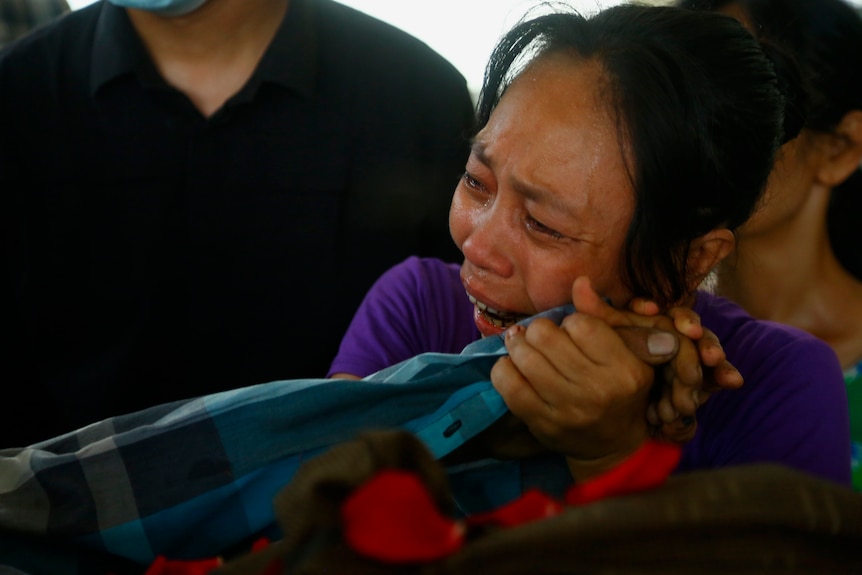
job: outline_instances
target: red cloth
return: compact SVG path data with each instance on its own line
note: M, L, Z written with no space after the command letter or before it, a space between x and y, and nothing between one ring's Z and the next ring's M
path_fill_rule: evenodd
M354 492L344 502L341 509L344 538L348 545L359 554L390 563L402 563L425 562L442 558L458 550L464 542L465 528L463 524L443 515L439 510L425 486L415 473L401 470L389 469L380 472Z
M441 558L458 550L463 544L469 527L484 525L511 527L553 516L564 510L564 504L537 490L526 491L519 499L492 512L473 516L462 523L442 515L418 477L412 473L399 470L384 470L353 492L341 507L345 541L357 553L382 562L398 564L424 562ZM609 497L651 489L660 486L676 466L681 456L681 446L649 440L632 455L616 467L588 481L571 487L564 498L567 505L581 505Z
M145 575L205 575L222 564L222 561L218 558L210 558L201 560L185 561L170 560L163 556L158 556L145 573Z
M149 567L144 575L206 575L224 563L219 557L188 561L171 560L159 555ZM282 571L282 562L280 560L272 562L267 569L262 575L279 575ZM254 542L252 546L252 552L259 550L269 545L269 540L265 538L261 538Z
M561 502L537 490L527 491L518 499L489 513L475 515L463 521L444 516L417 474L399 469L384 469L351 493L341 506L344 541L358 554L384 563L397 564L422 563L443 558L457 551L464 545L469 529L489 525L508 528L554 516L563 511L566 505L577 506L607 498L652 489L662 484L678 464L682 451L681 446L649 440L618 466L590 480L570 488ZM222 564L219 558L190 561L173 561L159 556L145 575L204 575ZM282 570L281 561L274 561L263 575L275 575ZM263 538L254 544L253 551L266 546L269 542Z

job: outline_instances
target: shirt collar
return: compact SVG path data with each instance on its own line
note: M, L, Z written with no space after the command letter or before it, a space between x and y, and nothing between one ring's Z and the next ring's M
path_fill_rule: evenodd
M318 28L318 14L314 2L306 0L290 0L288 11L272 42L263 57L255 75L263 82L271 82L295 91L305 98L312 98L315 88L319 45Z
M149 60L145 48L136 33L124 9L103 0L99 5L99 11L91 57L90 94L94 95L104 85L115 78L135 71L140 64Z
M305 98L313 97L316 75L316 65L318 49L317 14L312 2L305 0L290 0L287 13L273 40L264 55L250 83L255 91L260 82L271 82L295 91ZM90 92L93 96L105 84L122 75L133 73L143 65L150 64L149 56L123 8L104 1L99 4L100 8L91 58Z

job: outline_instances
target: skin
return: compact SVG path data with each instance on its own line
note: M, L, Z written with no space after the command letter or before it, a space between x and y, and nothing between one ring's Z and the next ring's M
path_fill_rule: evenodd
M754 316L799 327L827 342L835 351L844 369L855 365L862 357L862 284L841 266L829 243L826 216L831 192L837 180L834 164L845 144L835 144L833 135L804 132L798 141L784 150L771 177L765 199L749 223L739 231L739 248L736 256L725 261L718 269L716 291L738 302ZM853 129L858 140L842 153L862 156L862 113L856 111L858 126Z
M764 198L753 217L738 232L738 250L734 257L726 259L718 268L716 292L738 302L755 317L777 321L801 328L827 342L835 351L843 367L849 368L862 359L862 284L842 267L830 245L827 226L827 210L833 188L848 178L862 161L862 110L850 110L830 134L803 130L801 135L783 147L770 178ZM732 4L722 10L750 27L744 11Z
M135 9L126 9L131 21L151 56L157 69L167 83L185 94L204 117L210 117L246 84L274 36L288 8L289 0L208 0L202 6L188 14L180 16L166 16Z
M531 315L570 300L573 281L580 276L589 276L597 290L619 304L632 299L622 281L619 257L635 204L611 118L595 100L592 90L572 90L566 74L556 72L558 67L572 67L563 56L554 56L544 59L514 85L499 104L487 126L476 136L465 174L455 191L450 212L450 231L465 258L460 276L468 294L496 309ZM595 65L585 64L577 73L590 78L602 78ZM484 336L493 332L480 316L476 322ZM531 83L542 83L542 90L529 90Z
M638 325L673 325L673 318L639 315L609 307L598 295L609 297L618 307L632 304L636 311L650 312L650 302L635 300L621 278L620 259L634 203L615 126L598 96L604 78L598 64L551 54L534 61L508 88L484 129L477 135L466 173L455 192L450 213L451 234L465 257L461 276L466 291L477 300L498 310L516 314L530 314L572 301L578 310L558 327L550 321L535 321L526 329L516 325L505 331L509 356L498 361L492 372L492 381L514 415L523 421L542 445L566 455L572 475L580 481L608 469L629 455L650 435L648 419L644 417L655 372L630 349L614 327ZM694 243L689 263L703 273L732 249L733 237L728 230L720 230ZM698 317L677 309L680 324L700 331ZM484 334L492 332L481 311L475 313L477 325ZM696 347L688 365L700 366ZM693 375L680 368L683 380Z

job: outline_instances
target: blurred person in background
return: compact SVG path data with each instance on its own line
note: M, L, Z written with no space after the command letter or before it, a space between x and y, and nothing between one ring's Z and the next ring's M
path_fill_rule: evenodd
M52 21L56 18L68 12L70 8L65 0L0 0L0 48L42 25Z
M804 127L799 137L784 145L757 213L737 232L738 244L736 255L724 260L718 268L716 291L740 303L756 317L778 321L802 328L831 344L844 369L850 407L853 479L855 489L862 490L862 281L862 257L857 220L862 209L862 19L857 10L841 0L682 0L679 5L692 9L721 11L739 20L761 39L789 52L798 61L808 106Z
M0 443L5 448L48 438L103 418L179 399L272 380L324 376L351 317L369 286L383 271L411 254L423 254L453 261L458 253L447 230L449 197L466 161L474 110L465 79L448 61L405 32L331 0L100 0L8 47L0 58L0 114L4 126L0 168L0 307L0 376L5 393L0 409Z

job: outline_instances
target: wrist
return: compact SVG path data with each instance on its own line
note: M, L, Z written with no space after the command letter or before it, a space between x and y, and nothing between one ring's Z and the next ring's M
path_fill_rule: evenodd
M576 484L581 483L592 478L600 475L614 468L623 462L633 453L638 449L635 445L633 448L593 458L582 458L566 456L566 460L568 468Z
M569 471L576 483L585 481L613 469L625 461L643 445L649 438L649 429L645 426L635 433L623 444L615 446L615 449L605 451L603 454L590 456L574 455L566 455L566 460Z
M634 453L597 475L581 479L567 491L566 500L570 505L580 505L608 497L622 495L656 487L665 481L678 464L682 454L682 449L679 445L648 439L638 446ZM576 459L573 463L580 463Z

